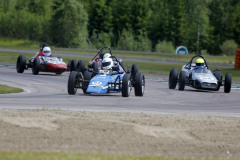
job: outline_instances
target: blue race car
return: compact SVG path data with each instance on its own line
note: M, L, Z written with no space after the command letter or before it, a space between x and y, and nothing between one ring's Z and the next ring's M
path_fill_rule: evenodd
M69 76L68 83L68 93L71 95L75 95L78 88L82 89L84 94L89 94L93 93L98 94L103 94L121 92L123 97L129 97L133 86L135 92L135 96L143 96L145 88L145 79L144 74L138 71L138 65L136 64L132 65L131 72L129 69L126 71L122 62L117 59L117 57L113 56L110 47L103 47L108 48L110 52L105 55L102 52L103 48L98 52L96 56L103 57L101 64L102 64L100 68L98 65L99 63L94 62L95 67L87 69L79 69L79 71L72 71Z

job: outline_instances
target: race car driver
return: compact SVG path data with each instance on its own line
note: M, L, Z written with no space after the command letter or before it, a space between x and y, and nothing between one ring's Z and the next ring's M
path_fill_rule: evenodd
M105 57L102 62L102 69L105 70L111 70L113 66L113 62L112 58L108 57Z
M198 58L196 61L196 67L192 70L195 72L200 69L204 69L205 68L204 61L202 58Z
M36 53L35 57L38 58L40 56L52 57L51 48L49 47L45 47L41 50L43 51L39 51L41 52Z

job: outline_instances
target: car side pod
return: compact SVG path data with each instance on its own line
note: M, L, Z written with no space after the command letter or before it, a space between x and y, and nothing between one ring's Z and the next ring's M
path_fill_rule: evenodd
M183 91L185 87L186 81L186 72L185 71L181 71L179 77L178 87L179 91Z
M225 76L224 88L224 92L226 93L230 93L231 89L232 80L232 76L231 73L226 73Z
M177 84L178 78L178 70L174 68L172 68L169 75L169 79L168 86L169 84L169 89L175 89Z

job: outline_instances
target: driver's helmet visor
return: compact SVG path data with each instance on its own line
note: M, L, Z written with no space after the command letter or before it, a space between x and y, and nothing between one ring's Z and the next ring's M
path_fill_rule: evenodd
M102 67L105 67L110 65L112 63L110 62L103 62L102 65Z
M43 51L44 54L50 54L52 52L48 51Z

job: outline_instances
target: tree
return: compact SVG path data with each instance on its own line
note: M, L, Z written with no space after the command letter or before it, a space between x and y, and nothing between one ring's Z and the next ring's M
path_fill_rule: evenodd
M88 11L89 20L88 23L88 28L89 36L91 37L94 30L95 34L97 34L102 32L109 33L111 30L111 23L112 19L111 12L111 8L106 5L105 0L90 0L91 6Z
M233 28L233 37L235 41L239 44L240 44L240 36L239 38L240 32L240 1L236 6L236 8L234 12L233 13L233 20L232 24Z
M88 18L87 14L82 5L74 0L68 0L64 2L63 2L53 15L52 18L50 22L51 26L51 34L53 43L54 43L59 46L66 47L78 47L76 46L86 47L87 43L86 41L87 35L87 22Z
M131 9L130 2L132 0L111 0L113 1L109 2L112 9L112 26L113 38L112 42L113 40L112 45L117 46L119 40L122 35L127 35L126 34L126 30L130 31L131 27L130 20ZM123 38L122 36L121 41ZM124 34L123 33L124 31Z
M133 33L136 39L143 33L146 33L147 31L148 24L150 15L150 9L149 11L148 1L146 0L132 0L130 4L131 7L130 18L131 27L133 31Z
M211 25L213 29L212 30L209 34L209 35L213 35L215 36L211 36L211 43L209 43L208 50L211 54L217 54L221 53L220 45L225 41L225 40L234 38L235 37L233 33L234 33L234 23L233 25L234 18L233 14L236 13L237 10L235 9L237 5L237 3L240 3L236 0L212 0L209 4L208 9L209 7L210 12L209 17L210 21L210 25Z

